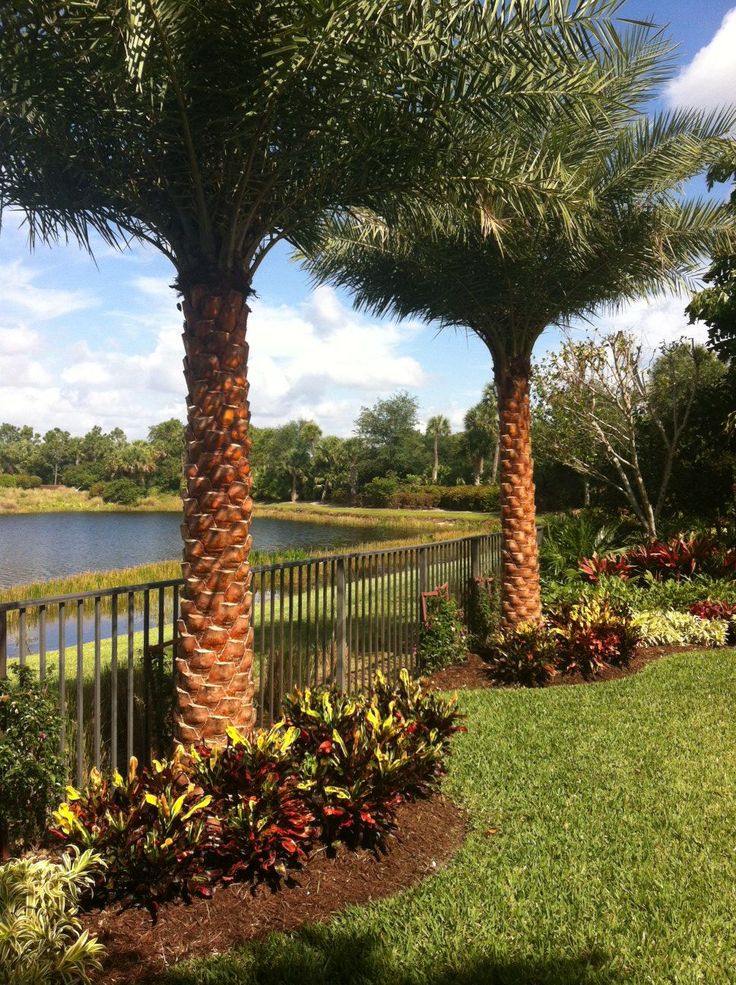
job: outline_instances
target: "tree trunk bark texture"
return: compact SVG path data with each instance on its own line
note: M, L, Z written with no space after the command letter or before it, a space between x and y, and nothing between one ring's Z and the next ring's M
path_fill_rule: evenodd
M515 358L496 368L499 405L499 454L502 542L502 624L510 628L523 622L541 620L541 607L533 464L531 450L531 424L529 398L530 360Z
M184 302L185 379L188 387L185 468L183 589L177 649L177 738L184 744L203 741L211 745L224 744L228 725L250 733L255 719L252 676L253 648L251 573L248 559L252 543L250 532L252 510L247 365L246 322L249 311L245 294L235 290L196 286L187 291Z

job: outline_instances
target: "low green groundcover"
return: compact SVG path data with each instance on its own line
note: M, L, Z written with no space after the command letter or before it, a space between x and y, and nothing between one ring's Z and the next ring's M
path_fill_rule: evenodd
M478 985L730 985L736 970L736 714L736 652L721 650L667 657L634 676L614 683L538 690L488 690L463 693L461 704L468 716L468 733L456 738L447 790L470 811L472 834L450 867L416 888L387 901L349 910L330 924L312 925L290 935L275 934L236 953L176 967L160 982L175 985L359 985Z

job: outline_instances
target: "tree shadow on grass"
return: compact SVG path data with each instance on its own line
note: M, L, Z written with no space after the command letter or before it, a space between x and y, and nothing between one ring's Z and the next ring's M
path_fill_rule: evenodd
M628 978L610 970L609 955L595 949L573 956L559 954L537 959L516 958L484 953L469 945L465 954L446 961L438 961L431 955L401 958L396 946L382 940L380 934L354 934L335 926L311 925L289 936L275 935L233 953L178 966L156 981L160 985L523 985L624 985Z

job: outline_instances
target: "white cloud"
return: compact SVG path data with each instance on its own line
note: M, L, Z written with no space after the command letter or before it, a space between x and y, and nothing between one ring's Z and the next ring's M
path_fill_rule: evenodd
M671 106L687 106L709 109L733 104L736 98L736 8L732 8L725 15L718 30L709 43L698 51L691 61L668 86L666 96Z
M592 325L576 325L576 334L589 334L593 331L603 333L618 331L628 332L640 338L645 348L653 352L663 344L677 341L682 338L694 339L701 343L707 341L707 328L701 323L690 324L684 310L688 301L681 296L667 295L656 299L642 299L629 303L613 313L602 314L594 319Z
M10 263L0 264L0 295L3 299L3 304L35 320L45 321L55 319L71 313L91 307L96 303L96 299L85 292L41 287L34 284L39 274L22 261L16 260Z
M131 437L144 436L149 425L171 416L185 417L185 390L182 369L181 313L177 311L175 297L164 280L140 276L133 281L129 310L105 314L135 332L136 342L133 352L112 346L102 334L94 343L80 341L63 349L46 350L19 324L0 334L0 355L5 344L10 357L22 360L13 373L0 365L4 385L0 391L0 420L29 423L42 430L59 425L79 434L94 425L123 427ZM297 417L314 418L326 432L349 434L360 406L400 388L418 388L427 381L420 363L401 349L415 338L419 327L411 324L371 323L343 305L331 288L318 288L304 304L273 306L254 300L248 326L250 395L255 425L276 425Z
M0 327L0 356L26 354L38 348L40 339L38 333L21 324L13 327Z

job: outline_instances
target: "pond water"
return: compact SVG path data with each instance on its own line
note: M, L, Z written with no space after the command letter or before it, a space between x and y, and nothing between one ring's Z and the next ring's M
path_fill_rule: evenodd
M181 557L181 516L177 513L161 512L157 513L59 513L0 516L0 588L92 570L110 570ZM254 548L267 551L294 548L313 550L347 547L364 541L386 539L376 529L287 520L255 518L252 529Z

